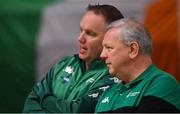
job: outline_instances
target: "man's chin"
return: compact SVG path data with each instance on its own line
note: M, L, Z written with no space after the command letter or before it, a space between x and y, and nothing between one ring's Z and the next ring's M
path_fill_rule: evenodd
M80 59L85 60L86 58L86 56L79 53L80 54L78 54Z
M113 70L109 68L109 74L113 75L114 74Z

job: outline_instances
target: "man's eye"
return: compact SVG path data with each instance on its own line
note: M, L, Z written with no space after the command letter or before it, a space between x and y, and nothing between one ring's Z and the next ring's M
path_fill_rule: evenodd
M109 46L104 47L107 49L108 49L112 48Z
M96 36L96 34L95 33L90 31L86 31L86 34L92 36Z
M104 48L106 48L109 52L112 48L113 47L108 46Z

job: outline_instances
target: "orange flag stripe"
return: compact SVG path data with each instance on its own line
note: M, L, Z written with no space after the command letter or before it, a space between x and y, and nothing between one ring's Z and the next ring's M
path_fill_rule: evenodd
M179 62L179 44L178 37L179 39L178 26L178 5L177 0L159 0L147 5L144 24L148 28L152 35L153 45L153 51L152 58L156 65L160 68L170 73L171 74L180 82L180 76L179 71L180 67Z

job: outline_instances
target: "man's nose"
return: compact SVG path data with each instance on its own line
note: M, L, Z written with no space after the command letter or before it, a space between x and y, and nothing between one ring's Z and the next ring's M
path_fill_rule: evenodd
M85 43L86 41L85 35L84 32L81 32L78 38L78 41L81 43Z
M104 49L103 49L100 55L100 57L102 60L106 60L107 56Z

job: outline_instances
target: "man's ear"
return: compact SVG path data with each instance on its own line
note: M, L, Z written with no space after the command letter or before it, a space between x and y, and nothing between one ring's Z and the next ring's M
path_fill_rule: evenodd
M131 42L129 46L129 57L132 59L136 57L137 57L137 56L139 52L139 44L136 42Z

